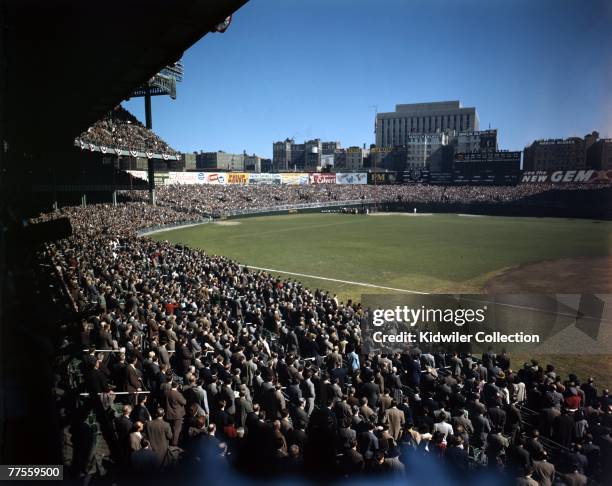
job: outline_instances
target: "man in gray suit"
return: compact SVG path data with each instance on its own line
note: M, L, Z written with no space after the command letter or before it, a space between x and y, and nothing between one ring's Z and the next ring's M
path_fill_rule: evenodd
M159 346L156 350L159 356L159 358L160 362L165 364L170 367L170 359L168 351L165 343L164 343L159 345Z
M189 389L193 399L204 412L208 415L210 414L210 410L208 400L207 392L202 386L202 382L197 382L195 376L191 376L190 383L191 387Z
M546 451L541 451L536 453L534 460L532 464L533 470L532 478L538 482L539 486L552 486L555 474L555 466L547 461L547 455Z
M249 387L253 387L253 382L257 369L257 365L252 356L251 355L244 365L245 369L245 375L246 383Z
M225 400L226 404L226 410L230 415L234 415L236 410L235 407L235 395L234 391L232 387L232 381L230 377L227 377L224 382L220 390L218 399Z
M236 413L235 418L236 416L237 427L244 427L245 425L247 415L251 412L253 412L253 407L252 403L245 395L245 391L239 390L239 396L235 403Z
M165 392L164 396L165 400L166 418L170 423L172 427L173 437L170 445L177 446L178 444L183 422L183 418L185 415L185 409L186 401L182 394L178 389L178 385L176 382L172 382L171 389Z
M397 443L398 442L405 424L405 417L404 412L397 408L397 402L393 399L391 403L391 408L387 409L385 413L384 419L384 423L389 425L389 433Z
M165 459L167 454L170 441L173 435L170 425L165 421L163 419L164 413L164 409L160 407L157 410L155 419L146 423L144 430L144 435L149 441L154 452L157 454L160 465Z
M293 410L292 418L295 428L306 429L308 425L309 421L309 416L306 410L306 401L304 398L300 398L298 407Z
M309 416L311 415L314 409L315 398L316 396L314 383L311 380L311 371L306 371L304 375L305 379L302 385L302 396L306 401L307 406L306 410Z

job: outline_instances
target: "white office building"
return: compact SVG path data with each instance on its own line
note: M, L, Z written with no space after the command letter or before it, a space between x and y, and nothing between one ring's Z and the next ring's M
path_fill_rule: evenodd
M406 104L397 104L394 112L378 113L376 117L376 147L387 147L406 146L408 137L415 134L433 134L442 132L453 133L479 130L479 119L475 107L463 107L459 101L445 101L441 102Z

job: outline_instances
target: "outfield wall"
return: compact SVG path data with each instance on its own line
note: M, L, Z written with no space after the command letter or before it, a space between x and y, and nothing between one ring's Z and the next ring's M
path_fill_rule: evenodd
M164 173L164 178L160 177L164 185L198 185L202 184L223 185L263 185L267 184L278 185L336 184L341 185L364 185L368 183L368 174L364 172L352 173L353 172L325 173L257 173L235 172L172 172ZM148 175L147 171L127 170L130 175L139 179L148 180Z
M476 214L498 216L550 217L569 218L603 219L612 220L612 188L585 190L567 190L557 189L525 198L521 200L512 202L470 203L426 203L410 201L383 203L376 205L381 210L391 212L412 212L415 207L418 212L443 213Z

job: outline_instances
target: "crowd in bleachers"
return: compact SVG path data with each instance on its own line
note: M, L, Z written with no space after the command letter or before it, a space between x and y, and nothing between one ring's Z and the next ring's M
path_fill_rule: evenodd
M313 203L327 203L351 201L426 203L489 203L493 204L517 201L527 197L547 192L560 187L551 183L532 183L513 186L451 186L416 184L402 185L341 185L329 184L292 186L294 185L166 185L157 187L157 204L203 214L220 215L237 211L255 208L271 208L287 205ZM126 191L122 195L130 200L147 201L148 194L141 191ZM561 187L565 190L588 189L598 187L585 184L565 184Z
M366 311L357 302L341 302L328 292L305 288L295 280L281 280L263 271L253 271L230 260L185 247L135 236L138 228L185 220L186 213L169 208L133 204L71 208L40 216L39 221L68 215L75 231L70 238L46 245L43 256L62 274L71 299L82 316L66 336L56 390L66 432L65 455L73 473L88 475L100 470L91 441L92 423L99 427L117 466L142 476L163 469L178 472L228 463L246 474L278 475L283 474L355 478L375 474L412 478L430 463L452 483L471 484L479 470L502 475L513 485L582 485L610 477L612 462L612 399L591 380L557 375L554 368L533 362L514 366L506 354L460 355L415 350L405 354L362 354L361 321ZM197 198L212 188L189 188ZM334 188L314 188L327 196L333 198ZM165 188L160 199L171 196L173 188ZM215 194L229 194L227 188L214 188ZM251 189L241 188L239 194L249 194Z
M119 105L100 120L90 127L77 138L78 142L109 148L116 148L129 151L148 152L159 154L175 155L180 154L170 146L152 131L143 126L136 117Z
M242 210L257 208L270 208L287 205L370 199L373 193L354 186L308 185L300 186L278 185L167 185L156 188L156 198L159 205L171 207L179 207L200 214L207 214L220 215ZM134 191L125 191L122 195L132 200L145 201L149 196L145 193Z

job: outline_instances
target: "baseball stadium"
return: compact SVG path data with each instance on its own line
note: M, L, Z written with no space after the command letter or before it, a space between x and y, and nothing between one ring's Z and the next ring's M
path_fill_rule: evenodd
M397 104L394 112L373 111L374 139L348 148L303 134L304 143L296 143L297 131L279 122L273 133L295 134L282 141L265 140L272 157L186 149L174 141L196 131L184 113L158 131L154 100L180 100L191 73L193 50L217 60L235 43L263 42L248 21L262 5L246 0L163 0L26 2L6 0L0 8L0 137L2 141L0 263L1 272L0 480L52 479L75 485L318 483L484 485L496 482L525 486L612 485L612 139L593 131L583 136L543 138L534 126L530 145L519 151L500 148L502 129L481 129L476 109L452 100ZM245 105L254 104L247 73L228 78L228 89L216 97L241 96ZM474 315L483 344L466 347ZM416 316L446 314L453 320L428 323ZM290 19L304 8L276 2ZM194 71L195 84L203 83L214 69ZM264 48L274 64L281 61L273 42ZM411 330L419 330L436 344L412 340ZM237 138L248 135L227 126L224 131ZM202 91L184 91L195 104ZM590 8L604 20L612 11ZM370 336L387 332L383 346ZM398 335L412 344L391 345ZM231 61L217 69L235 72Z

